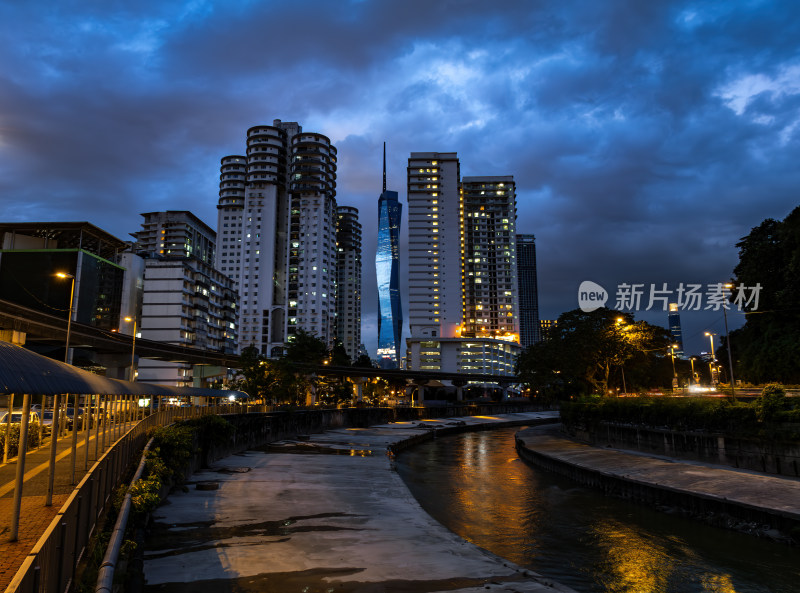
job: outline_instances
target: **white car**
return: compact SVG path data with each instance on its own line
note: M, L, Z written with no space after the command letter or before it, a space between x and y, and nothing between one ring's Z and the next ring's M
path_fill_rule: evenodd
M17 424L21 423L23 411L15 411L12 412L10 423ZM39 416L37 412L31 410L29 420L30 423L39 423ZM4 425L8 420L8 412L3 412L0 416L0 425Z

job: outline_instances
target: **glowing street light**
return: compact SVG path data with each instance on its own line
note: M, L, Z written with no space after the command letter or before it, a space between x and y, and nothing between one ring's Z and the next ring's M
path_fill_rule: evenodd
M675 365L675 352L679 347L678 343L669 345L671 358L673 371L673 389L676 389L678 386L678 378Z
M74 292L75 286L75 277L74 275L62 272L59 272L54 275L61 279L71 279L70 299L68 319L65 352L64 362L69 364L69 347L71 331L71 324L73 313Z
M133 321L133 333L132 344L130 374L130 381L134 382L136 377L135 368L135 350L136 336L137 322L135 317L126 316L123 320L129 323Z
M718 382L718 377L715 372L716 368L716 360L714 347L714 343L713 336L716 334L709 332L704 332L704 334L710 338L710 342L712 359L710 364L711 374L711 379L712 385L716 385Z

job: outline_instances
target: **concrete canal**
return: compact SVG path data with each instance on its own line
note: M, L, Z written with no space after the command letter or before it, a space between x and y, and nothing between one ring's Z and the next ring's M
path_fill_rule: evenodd
M397 470L423 508L434 518L461 537L504 558L579 591L625 593L759 592L784 593L800 591L800 553L796 548L728 530L708 526L688 518L609 497L564 478L534 468L518 458L514 448L515 428L461 434L423 443L398 455Z

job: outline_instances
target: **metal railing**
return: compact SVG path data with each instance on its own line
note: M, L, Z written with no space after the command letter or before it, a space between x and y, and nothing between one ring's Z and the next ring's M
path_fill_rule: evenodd
M96 461L70 495L55 517L26 558L6 589L4 593L64 593L74 582L76 572L98 523L111 500L115 489L123 482L132 463L137 460L146 442L148 432L153 428L170 424L179 419L187 419L208 414L261 413L271 410L268 406L246 406L225 404L204 406L160 406L157 411L130 425L129 429Z

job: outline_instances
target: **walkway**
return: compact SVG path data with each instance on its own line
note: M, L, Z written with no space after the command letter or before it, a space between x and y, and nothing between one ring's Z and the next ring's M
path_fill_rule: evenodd
M555 419L558 413L546 412L392 423L363 429L342 429L283 442L218 461L214 470L195 473L189 491L175 494L154 513L155 525L145 546L145 590L166 593L212 590L376 592L380 591L429 592L537 592L570 590L462 540L425 513L394 470L386 448L436 428L459 429L533 423ZM216 483L220 489L207 490Z
M60 437L58 441L56 470L52 506L45 506L49 474L50 442L46 440L44 446L27 453L25 464L25 472L18 539L15 543L8 541L12 515L17 463L16 457L5 464L0 464L0 591L4 591L31 550L50 524L75 486L71 484L72 470L72 435L68 432L65 437ZM85 432L79 432L76 446L75 483L79 483L85 474ZM104 452L101 446L105 440L106 450L114 437L113 431L110 427L104 440L101 430L101 439L96 448L94 430L90 433L88 466L90 469L96 460L95 451L101 457Z
M784 525L800 525L800 479L772 475L696 461L677 459L635 451L595 447L569 439L554 426L527 429L517 434L517 441L525 448L520 454L534 463L569 475L574 471L631 485L630 498L637 498L634 487L642 487L667 493L665 498L690 497L709 504L709 510L720 509L740 517L752 512L753 516L774 517L772 522ZM775 530L756 526L764 534L780 539L782 535ZM748 530L746 525L738 525L734 522L725 526ZM560 468L551 466L548 462L559 464ZM530 451L537 457L531 458Z

